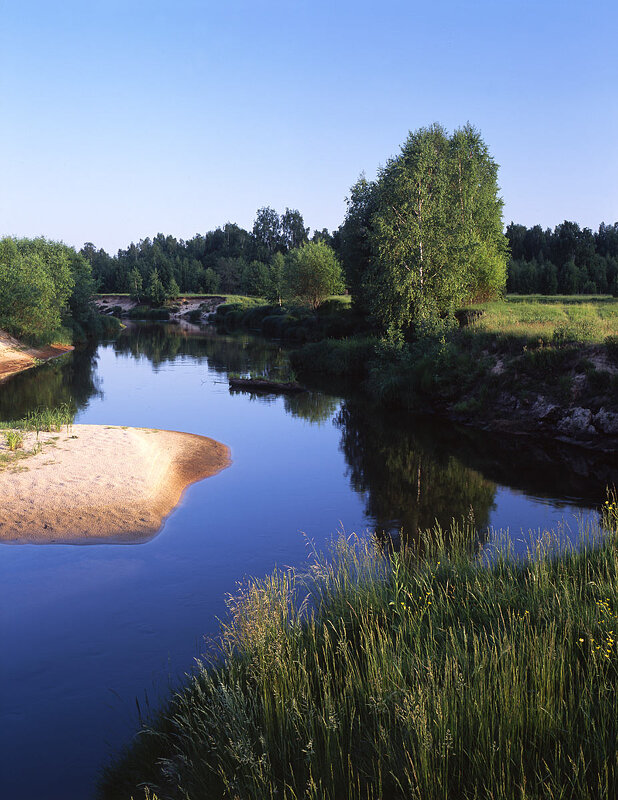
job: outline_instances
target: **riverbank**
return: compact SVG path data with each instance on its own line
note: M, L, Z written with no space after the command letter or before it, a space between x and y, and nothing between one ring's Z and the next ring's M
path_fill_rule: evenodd
M437 415L454 422L497 433L539 436L609 453L618 450L618 369L613 352L607 346L572 342L559 346L537 342L530 345L479 336L473 332L458 331L443 339L427 339L400 347L392 347L374 338L357 337L342 341L328 340L309 344L291 353L291 364L298 377L310 386L315 382L322 385L325 375L337 379L346 377L371 400L381 406L406 409L411 412Z
M459 309L452 319L435 319L396 345L387 343L349 303L349 298L333 298L313 313L307 309L262 305L250 308L237 304L220 305L214 319L223 331L246 330L295 345L290 357L293 370L306 385L326 387L328 382L346 380L379 406L399 407L412 412L433 414L484 430L545 437L607 452L618 451L618 301L611 297L534 298L516 297Z
M22 432L23 440L17 450L10 451L7 441L0 443L0 455L3 469L0 473L0 491L4 500L0 509L0 543L63 543L78 544L112 542L138 543L150 539L160 530L165 518L178 503L183 492L190 484L213 475L230 465L230 453L226 446L209 438L181 432L93 425L73 425L54 432Z
M218 649L135 740L133 746L103 777L100 798L143 798L146 785L162 798L190 797L307 800L442 799L446 797L499 797L508 800L559 796L565 800L608 800L615 796L618 777L616 742L618 737L617 655L614 636L618 606L617 507L605 504L606 541L601 530L584 533L580 551L561 547L548 531L525 562L471 548L471 530L430 531L417 550L394 554L388 559L368 543L340 539L328 559L317 558L307 572L282 571L249 583L230 602Z
M58 344L53 344L43 347L32 347L24 344L4 331L0 330L0 384L13 375L36 366L40 363L60 356L74 349L72 345Z
M188 295L182 295L175 299L166 301L162 307L151 307L137 301L127 294L99 294L94 296L94 302L99 313L124 319L146 319L175 322L188 322L195 323L206 322L219 306L229 301L229 298L235 296L198 294Z

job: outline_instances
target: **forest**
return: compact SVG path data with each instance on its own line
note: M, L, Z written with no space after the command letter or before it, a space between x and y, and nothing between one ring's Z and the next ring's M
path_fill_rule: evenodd
M530 228L511 222L506 230L511 256L508 269L507 292L517 294L571 295L576 294L609 294L618 295L618 223L609 224L601 223L596 233L587 227L582 228L575 222L566 221L551 230L537 225Z

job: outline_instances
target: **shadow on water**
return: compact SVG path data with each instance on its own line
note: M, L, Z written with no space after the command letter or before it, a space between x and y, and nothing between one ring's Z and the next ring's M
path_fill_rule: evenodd
M551 501L554 506L597 507L605 500L606 487L618 484L618 468L613 458L555 441L491 434L431 417L419 417L391 409L378 408L363 399L348 382L316 382L316 391L283 397L284 411L314 424L327 424L332 418L341 431L341 449L349 466L348 474L353 490L364 497L367 516L378 532L396 535L401 531L413 541L420 531L437 524L447 530L452 520L473 520L478 531L487 530L498 486L504 486L536 499ZM148 359L155 369L165 362L186 356L208 364L209 369L226 377L227 373L285 375L290 371L286 347L248 334L222 335L209 328L133 322L114 344L116 354ZM281 399L274 396L249 395L256 403L275 404Z
M487 530L499 485L539 500L547 499L554 505L597 507L605 498L605 487L618 484L618 469L613 458L555 442L544 442L527 437L497 436L432 418L422 417L373 406L348 386L329 383L319 389L285 397L249 395L257 404L282 404L284 412L314 425L335 424L341 432L340 448L348 466L348 476L352 489L364 498L366 517L379 533L397 537L400 531L412 542L420 532L437 524L447 530L452 520L473 520L478 531ZM149 362L155 372L167 363L183 359L206 366L210 372L226 377L228 373L286 375L290 372L287 351L282 345L246 334L220 335L214 329L195 326L132 322L111 344L117 357ZM97 375L97 343L92 342L61 359L13 377L0 391L0 419L18 419L34 408L67 404L77 411L84 408L92 398L103 396L101 379Z

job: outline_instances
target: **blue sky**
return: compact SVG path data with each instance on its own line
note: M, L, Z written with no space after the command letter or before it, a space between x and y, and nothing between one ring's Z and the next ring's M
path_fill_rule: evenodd
M311 228L336 228L343 219L347 191L363 169L369 177L399 148L409 131L437 120L450 130L469 121L478 127L498 164L505 220L551 227L567 218L591 227L618 220L618 7L615 2L460 0L357 2L312 0L174 0L0 0L0 234L43 235L79 246L86 240L112 251L159 231L187 238L233 220L250 229L257 207L298 208Z

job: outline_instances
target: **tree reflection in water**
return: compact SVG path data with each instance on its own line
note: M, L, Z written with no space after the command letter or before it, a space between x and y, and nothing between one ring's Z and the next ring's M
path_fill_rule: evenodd
M2 387L0 394L0 420L8 421L23 418L26 414L39 408L56 408L65 403L76 412L87 405L91 397L103 394L96 374L98 342L90 341L85 346L81 346L61 357L31 370L27 370L10 378Z
M348 399L342 405L335 422L342 431L341 446L349 467L349 476L353 489L365 496L366 512L379 536L397 538L400 533L408 545L418 542L420 532L439 524L445 532L450 529L452 521L473 521L478 531L486 531L494 501L496 484L475 470L467 467L449 452L442 450L431 436L423 433L424 423L417 418L396 418L393 414L378 413L366 404Z

